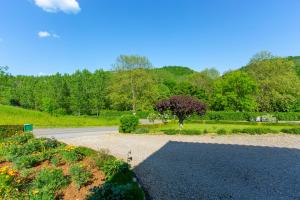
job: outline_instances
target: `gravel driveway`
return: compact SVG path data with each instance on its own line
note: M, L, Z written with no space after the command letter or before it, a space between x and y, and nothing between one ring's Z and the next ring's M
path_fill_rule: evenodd
M74 129L74 135L70 129L64 136L60 136L58 128L52 135L60 140L70 144L87 146L96 149L105 148L109 149L111 153L120 158L127 159L128 152L131 151L131 155L133 159L132 164L136 173L142 184L147 190L153 199L173 200L180 199L251 199L276 200L291 199L300 200L300 136L290 135L262 135L258 136L244 135L218 136L177 136L155 135L124 135L113 133L113 130L106 131L82 132ZM51 131L49 131L44 136L51 137ZM35 134L42 135L41 133L35 132Z

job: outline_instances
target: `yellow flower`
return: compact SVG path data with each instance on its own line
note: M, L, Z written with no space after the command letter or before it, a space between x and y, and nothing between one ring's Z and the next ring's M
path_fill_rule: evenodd
M14 176L16 173L16 171L12 169L8 171L8 173L10 176Z
M36 189L32 191L33 195L34 195L40 192L39 191L39 190Z
M7 171L8 167L9 166L2 166L4 167L0 168L0 172L2 173Z

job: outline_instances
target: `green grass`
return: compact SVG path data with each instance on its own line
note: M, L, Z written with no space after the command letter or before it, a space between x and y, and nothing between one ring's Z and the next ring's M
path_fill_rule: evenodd
M34 125L34 127L72 127L95 126L107 126L118 125L119 121L119 117L117 115L109 116L105 116L103 115L98 118L93 116L54 116L47 113L36 111L24 109L16 107L0 105L0 125L4 125L21 124L29 123Z
M282 129L300 128L300 125L293 125L285 123L286 124L273 124L261 123L239 122L225 122L227 123L208 121L194 121L192 122L188 122L184 124L184 126L183 130L181 134L185 134L192 135L194 131L194 135L197 135L205 133L216 133L220 132L220 130L230 133L234 130L241 129L239 130L246 129L254 129L258 128L265 129L269 129L275 132L281 132ZM179 127L177 123L176 122L172 122L167 124L153 125L144 125L139 127L141 127L148 128L150 133L155 134L155 133L176 134L180 134Z

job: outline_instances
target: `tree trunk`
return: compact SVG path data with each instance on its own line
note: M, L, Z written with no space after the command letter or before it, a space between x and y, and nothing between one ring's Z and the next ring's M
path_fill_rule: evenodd
M133 112L135 115L136 111L136 97L133 81L133 76L131 71L130 75L131 81L131 85L132 99L132 106Z
M178 116L179 122L179 126L180 130L183 129L183 124L184 118L182 116Z

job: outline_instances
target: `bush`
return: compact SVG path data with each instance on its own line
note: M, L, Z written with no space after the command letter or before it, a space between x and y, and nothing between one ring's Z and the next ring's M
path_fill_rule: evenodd
M63 175L63 173L62 169L54 169L47 168L41 170L33 181L31 190L29 196L29 198L33 200L48 199L55 199L55 192L67 185L69 182L68 178Z
M92 173L86 170L85 167L79 164L78 164L70 167L69 172L71 176L72 181L74 182L78 190L79 189L81 188L81 187L86 185L91 181L92 177Z
M141 188L140 189L137 183L130 183L122 185L119 185L111 183L105 183L105 184L99 187L95 187L91 190L91 194L87 197L87 200L99 200L97 199L106 200L144 200L144 194Z
M115 158L111 155L109 155L109 151L104 149L100 149L102 150L98 151L94 158L95 162L96 162L96 166L101 170L103 166L106 162L110 160L114 160Z
M136 130L137 124L138 126L139 121L138 117L137 117L133 115L125 115L120 118L120 123L119 132L124 133L130 133Z
M12 136L16 134L24 132L23 131L23 125L0 125L0 137L3 138Z
M281 132L291 134L300 134L300 128L293 128L289 129L282 129Z
M163 133L167 135L174 135L178 134L185 135L200 135L204 133L200 130L180 130L168 129L166 130L162 130Z
M222 135L227 133L228 132L224 129L218 129L217 131L217 135L218 134Z
M129 164L125 162L120 160L115 159L113 160L109 160L105 162L101 169L104 173L107 181L120 184L124 184L128 182L132 181L133 177L133 173L130 169Z
M275 133L279 133L279 131L267 128L246 128L242 129L232 129L232 131L230 132L235 133L240 133L255 134L260 134Z

